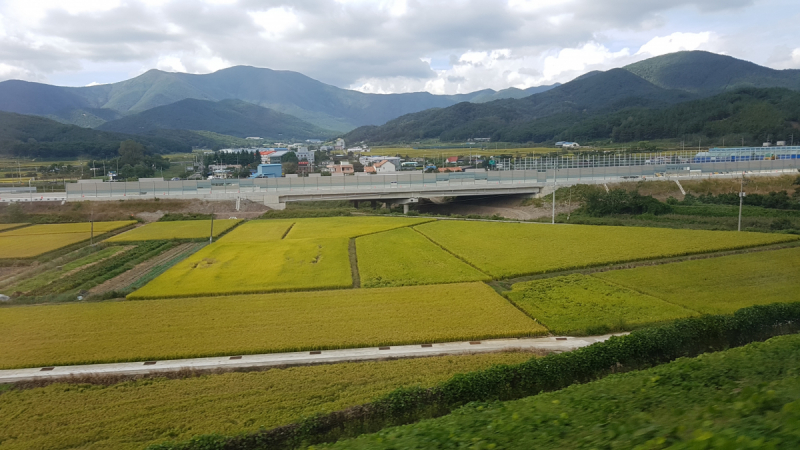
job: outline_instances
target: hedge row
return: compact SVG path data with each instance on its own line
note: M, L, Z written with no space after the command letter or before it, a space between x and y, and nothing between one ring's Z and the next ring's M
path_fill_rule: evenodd
M486 370L459 375L433 388L402 388L370 403L345 410L310 418L294 424L237 436L204 435L183 443L168 443L150 446L148 450L222 450L289 449L377 431L388 426L400 425L445 414L466 403L476 401L509 400L564 388L572 384L588 382L615 372L641 369L668 362L681 357L692 357L707 352L724 350L800 330L800 302L757 306L741 309L731 316L713 315L678 320L666 325L643 329L571 352L536 358L517 365L499 365Z

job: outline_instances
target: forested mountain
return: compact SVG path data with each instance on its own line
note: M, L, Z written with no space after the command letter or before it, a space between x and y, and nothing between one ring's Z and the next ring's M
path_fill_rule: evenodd
M744 87L755 87L759 88L780 87L800 91L800 70L775 70L731 57L703 51L683 51L649 59L626 66L625 69L660 87L671 89L680 89L706 96Z
M711 97L664 106L633 97L597 110L564 107L560 112L551 108L552 114L539 117L519 107L524 102L533 103L528 99L490 103L493 110L491 114L479 105L464 104L442 110L428 111L399 118L380 127L362 127L346 135L346 139L358 141L365 140L371 143L411 141L428 138L438 138L446 141L466 139L472 137L490 137L495 141L526 142L540 142L570 140L581 142L603 140L622 142L662 139L676 139L691 136L714 138L726 136L745 140L745 144L758 145L769 137L775 140L789 140L792 134L800 134L800 92L779 88L743 88Z
M293 139L302 140L312 138L328 138L336 136L336 132L318 127L295 117L239 100L225 100L217 102L192 99L186 99L171 104L154 108L101 125L98 129L132 134L151 135L162 129L183 130L203 130L243 138L251 136L276 139Z
M0 112L0 154L15 156L54 158L67 158L80 156L111 157L116 155L122 141L133 139L144 145L149 150L157 153L190 152L191 146L175 140L158 137L146 137L99 131L61 123L42 117L30 116L4 112Z
M414 141L421 139L461 140L476 137L489 137L495 140L522 142L532 141L541 142L552 138L553 132L550 126L539 128L536 124L552 122L547 118L555 116L566 118L573 122L598 114L604 114L632 107L660 107L697 98L688 92L660 88L624 69L613 69L606 72L592 72L570 82L545 92L520 99L500 100L482 104L463 103L447 108L430 110L404 116L377 127L361 127L347 134L346 139L355 141L382 142ZM560 120L554 125L561 126Z
M360 125L381 124L398 116L431 108L448 106L477 97L487 99L514 97L521 94L513 90L502 91L484 90L470 94L450 95L435 95L425 92L398 94L369 94L328 85L296 72L237 66L209 74L199 75L151 70L135 78L118 83L80 88L60 87L14 80L0 83L0 110L25 114L44 115L64 122L94 127L123 116L188 99L218 101L228 99L237 99L294 116L323 128L344 131L350 130Z

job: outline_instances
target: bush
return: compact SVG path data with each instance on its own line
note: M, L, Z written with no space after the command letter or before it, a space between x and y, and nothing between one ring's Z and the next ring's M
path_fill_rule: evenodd
M591 381L617 371L642 369L674 360L743 345L800 329L800 302L753 306L739 310L731 316L713 315L679 320L667 325L643 329L571 352L532 359L519 365L499 365L486 370L458 375L434 388L401 388L368 404L307 419L301 422L281 427L228 438L217 435L201 436L180 444L167 443L151 446L148 450L211 450L234 449L239 450L263 448L286 449L353 436L445 414L467 403L477 401L508 400L564 388L573 384Z
M212 214L192 213L167 213L158 220L159 222L180 221L205 220L209 220L212 218Z
M672 206L661 202L651 196L643 196L636 192L629 192L622 189L615 189L608 192L597 191L593 191L586 194L583 209L587 214L597 217L615 214L632 214L637 215L647 213L655 215L667 214L672 211Z

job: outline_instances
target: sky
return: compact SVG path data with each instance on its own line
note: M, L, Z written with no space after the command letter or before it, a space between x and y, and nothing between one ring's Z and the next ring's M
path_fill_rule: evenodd
M1 0L0 5L0 80L19 79L68 86L82 86L123 81L154 68L172 72L207 73L237 65L296 71L334 86L375 93L428 91L437 94L467 93L482 89L524 88L568 81L591 70L605 70L674 51L705 50L736 57L777 69L800 68L800 5L797 0L297 0Z

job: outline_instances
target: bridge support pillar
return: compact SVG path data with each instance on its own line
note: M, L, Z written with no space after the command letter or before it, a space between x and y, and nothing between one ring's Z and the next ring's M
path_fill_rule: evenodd
M264 195L264 205L274 210L284 210L286 207L286 203L280 201L280 197L277 195Z
M371 207L372 209L376 209L377 207L377 201L373 200L369 203L371 203Z
M359 201L357 200L353 200L352 202L355 209L358 209L359 207Z
M409 210L409 204L404 204L403 207L403 212L404 214L408 214Z

